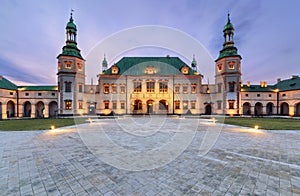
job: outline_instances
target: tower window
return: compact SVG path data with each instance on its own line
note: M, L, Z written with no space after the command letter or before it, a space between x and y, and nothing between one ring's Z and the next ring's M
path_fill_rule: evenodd
M235 82L229 82L229 92L235 92Z
M71 110L72 108L72 100L65 100L65 109L67 110Z
M222 70L222 64L218 64L217 66L218 72L221 72Z
M234 109L234 102L235 101L232 100L228 101L229 109Z
M160 93L164 93L168 92L168 83L166 82L160 82L159 85L159 89Z
M142 91L142 83L140 82L134 82L134 92L137 92L135 93L140 92Z
M71 88L72 82L65 82L65 92L71 92Z
M148 94L149 93L154 93L155 89L154 90L155 86L154 88L155 82L151 81L148 81L146 84Z
M230 61L228 64L228 69L229 69L233 70L234 68L235 62L234 61Z
M65 64L65 68L68 69L72 69L72 62L70 61L66 61Z

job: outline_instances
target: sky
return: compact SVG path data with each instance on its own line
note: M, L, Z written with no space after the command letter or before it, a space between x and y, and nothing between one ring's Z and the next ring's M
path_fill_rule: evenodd
M167 0L163 1L157 0L146 1L140 0L113 1L91 0L45 0L41 1L31 0L1 0L0 15L0 74L20 84L56 84L57 61L56 57L60 54L65 43L65 28L70 16L70 9L74 10L73 17L78 30L77 40L79 48L84 59L102 41L120 31L144 25L156 25L176 29L187 34L202 44L214 60L217 58L224 41L222 30L227 21L227 13L230 12L230 17L235 29L235 44L242 59L242 79L244 83L250 81L257 84L261 81L266 81L270 84L275 84L278 78L287 79L292 75L300 75L300 14L298 10L300 6L300 1L296 0L279 1L275 0L197 0ZM179 55L171 49L151 48L145 48L125 51L117 56L106 55L110 66L123 56L164 56L168 53L172 56ZM99 53L99 69L93 70L94 76L87 75L86 80L88 84L91 78L96 78L96 74L101 72L101 62L104 55ZM198 68L204 76L210 76L215 73L203 73L204 67L213 65L198 64ZM195 51L196 61L201 62L199 51ZM212 84L215 78L207 77ZM190 59L185 60L191 62L193 53L190 53Z

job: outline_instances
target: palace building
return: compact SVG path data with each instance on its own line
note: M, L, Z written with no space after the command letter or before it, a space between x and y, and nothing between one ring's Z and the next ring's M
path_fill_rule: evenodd
M275 85L269 85L265 82L261 82L260 85L242 84L241 79L241 62L242 58L234 44L234 28L229 16L223 30L224 41L223 47L215 61L215 84L202 84L203 76L197 70L197 63L194 56L190 66L178 57L124 57L116 63L108 65L105 55L102 64L102 70L98 70L98 84L86 84L85 77L85 60L82 56L77 46L77 28L71 15L66 27L66 43L58 57L57 73L58 81L57 86L18 86L0 75L0 119L19 117L37 118L62 116L67 115L108 115L115 114L119 115L128 114L174 114L207 115L214 114L237 115L279 115L300 116L300 79L297 75L285 80L279 80Z

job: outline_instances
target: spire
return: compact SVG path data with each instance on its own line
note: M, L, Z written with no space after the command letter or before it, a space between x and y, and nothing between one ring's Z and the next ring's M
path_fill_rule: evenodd
M106 55L104 53L104 58L102 62L102 69L103 71L107 69L107 68L108 63L107 65Z
M76 41L77 33L77 28L74 22L73 15L74 10L71 10L70 17L68 22L66 26L66 44L63 48L62 54L60 55L73 56L83 59L80 53L80 51L77 47L77 39Z
M219 56L217 60L224 57L229 56L241 56L237 54L237 49L234 45L234 28L233 23L232 25L230 18L230 14L228 10L227 18L227 22L223 29L223 33L224 39L223 48L220 52Z
M191 65L192 67L196 67L197 65L197 61L195 59L195 54L193 54L193 59Z

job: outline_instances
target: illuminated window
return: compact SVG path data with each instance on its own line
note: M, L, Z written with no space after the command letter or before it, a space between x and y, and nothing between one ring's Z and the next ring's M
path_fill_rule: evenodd
M115 93L113 94L117 93L117 85L116 84L112 84L112 93Z
M65 109L67 110L71 110L72 108L72 100L65 100Z
M149 80L146 84L147 90L148 93L152 93L156 90L154 89L155 87L154 88L155 82L151 81L150 82Z
M115 109L117 109L117 102L113 102L112 108Z
M181 86L177 85L175 87L175 93L180 93L180 87Z
M232 69L230 70L234 69L235 62L233 61L232 61L228 63L228 69Z
M175 101L175 109L180 109L180 101Z
M189 72L189 70L187 66L186 65L181 68L181 72L184 74L188 74Z
M196 101L192 101L191 104L191 109L196 109Z
M125 85L121 85L123 86L120 86L120 93L125 93Z
M79 103L79 107L77 108L82 109L83 109L83 102L81 101L77 102Z
M81 71L82 71L82 64L78 63L77 64L78 70Z
M188 101L183 101L183 109L188 109Z
M230 109L234 109L234 101L230 100L229 102L228 100L229 108Z
M72 69L72 62L70 61L66 61L65 64L65 68L68 69Z
M160 82L159 85L159 89L160 93L167 93L168 91L168 83L166 82Z
M218 64L217 66L218 72L222 71L222 64Z
M134 103L134 110L142 110L142 101L140 100L135 100Z
M72 82L65 82L65 92L72 92L71 89Z
M192 84L191 87L191 93L193 94L197 93L197 85L196 84Z
M58 70L62 69L61 68L61 64L62 63L58 62Z
M104 109L109 109L109 101L104 101Z
M142 91L142 83L140 82L134 82L134 92L136 92L137 93Z
M183 87L183 93L188 93L188 87L189 86L185 85Z
M109 94L109 84L104 84L103 88L104 87L103 91L104 89L103 93L105 94Z
M121 102L121 109L125 109L125 103L123 102Z

